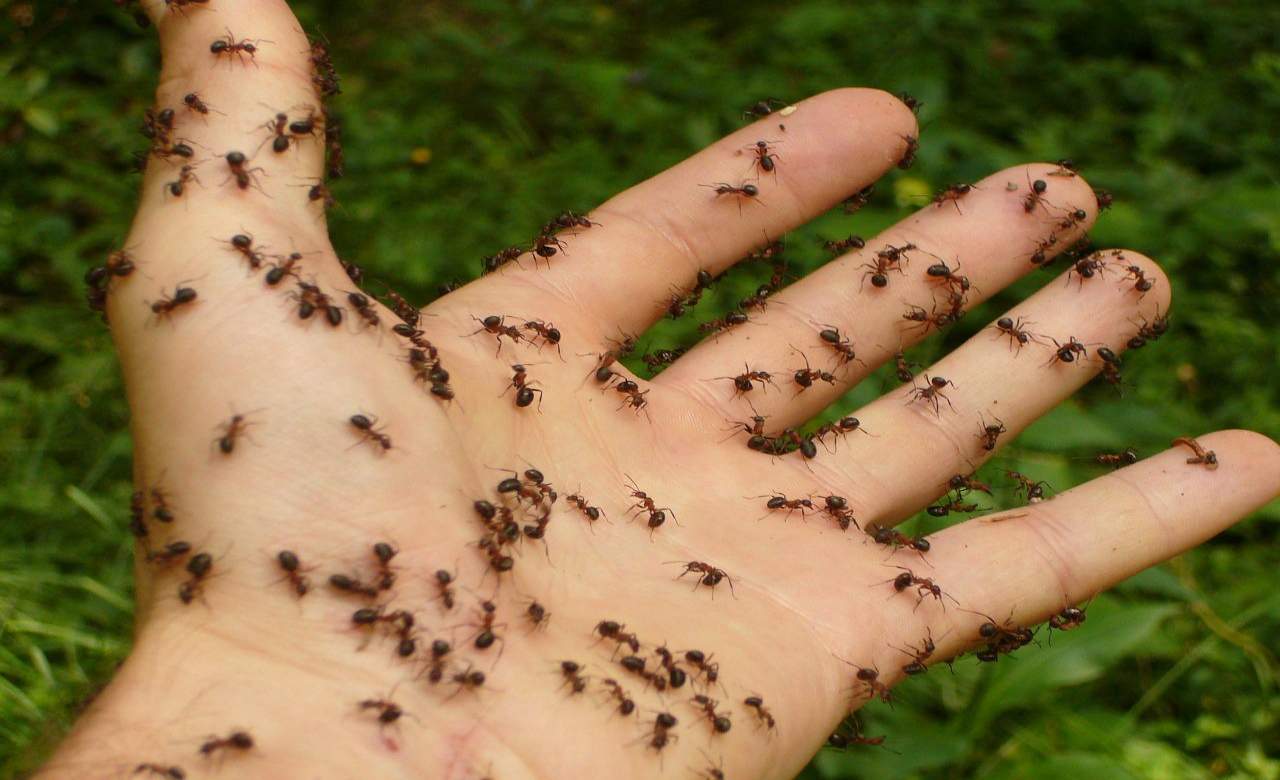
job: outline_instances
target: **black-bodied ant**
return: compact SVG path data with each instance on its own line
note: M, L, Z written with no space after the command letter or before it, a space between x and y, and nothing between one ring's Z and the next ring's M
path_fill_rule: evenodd
M187 184L192 181L203 185L199 178L195 173L195 168L198 164L185 164L181 166L177 179L166 183L165 188L168 193L174 197L180 197L184 194Z
M1054 353L1044 365L1048 366L1058 363L1072 363L1079 357L1087 357L1087 347L1074 336L1070 336L1065 344L1058 342L1055 338L1049 337L1056 347Z
M206 116L212 111L219 113L224 113L212 108L205 102L197 92L190 92L184 96L183 101L189 110L193 111Z
M536 381L529 381L527 367L523 364L512 364L511 367L514 373L510 382L501 395L505 395L508 390L515 389L515 406L523 408L533 404L535 393L538 398L538 407L541 411L543 390L536 386Z
M285 577L290 583L298 597L303 597L310 591L310 581L304 574L299 557L291 550L282 550L277 553L276 559L279 566L285 573Z
M261 43L271 43L272 41L261 39L246 39L237 40L228 27L226 36L213 41L210 46L210 52L217 57L225 55L229 57L233 55L243 63L245 55L256 65L256 57L257 45Z
M251 187L257 188L261 193L266 194L255 176L264 170L260 167L247 168L248 159L241 151L232 151L225 154L224 158L227 163L230 172L228 179L234 179L238 188L242 190L247 190Z
M199 749L200 755L211 756L219 750L231 750L246 751L254 747L254 741L250 734L242 730L237 730L225 737L210 737L206 739Z
M524 614L531 631L536 631L545 629L549 624L551 613L547 610L545 606L535 599L531 599L526 607Z
M876 526L867 528L868 533L876 543L895 549L907 547L922 553L928 552L931 548L931 542L925 537L909 537L895 529Z
M1008 430L1001 419L993 416L995 421L994 423L988 423L980 416L980 424L981 428L979 432L978 437L982 442L983 449L989 452L994 450L997 444L998 438Z
M380 724L385 726L395 722L405 714L400 706L389 700L380 698L362 700L357 704L361 711L373 710L377 711L377 719Z
M633 653L639 653L640 643L635 633L624 632L625 625L612 620L602 620L594 627L594 633L599 634L601 639L609 639L615 641L618 648L625 644L631 649Z
M774 172L776 167L776 162L781 159L779 155L771 149L770 144L780 142L772 141L760 140L752 144L743 147L743 149L751 151L755 156L754 165L758 167L762 172Z
M1154 284L1153 280L1147 277L1145 273L1141 267L1137 265L1130 265L1125 268L1126 272L1126 279L1131 279L1135 280L1134 289L1139 292L1141 297L1153 288Z
M653 352L644 354L641 358L650 371L656 372L672 363L685 353L686 348L678 348L674 349L660 349Z
M658 714L655 719L653 732L648 742L649 747L660 753L668 744L678 741L678 737L669 733L678 723L678 719L669 713L664 712Z
M610 697L618 702L617 710L621 715L626 716L630 715L635 711L636 706L634 701L618 681L612 678L607 678L601 681L605 686Z
M902 592L910 587L915 587L918 596L917 607L926 597L931 596L937 600L945 608L944 595L958 606L959 602L949 594L945 594L940 587L932 578L920 577L905 567L894 566L903 572L887 582L892 582L896 592Z
M605 513L598 507L589 504L587 500L580 494L575 494L566 495L566 500L588 519L592 523L598 521Z
M1202 465L1209 470L1214 470L1218 467L1219 462L1215 452L1211 450L1206 450L1196 439L1189 437L1178 437L1173 440L1172 446L1185 446L1193 450L1194 456L1186 460L1187 464L1197 464Z
M1009 340L1009 348L1012 349L1016 346L1018 353L1026 343L1034 342L1039 343L1039 336L1027 330L1025 326L1035 324L1029 321L1024 322L1024 317L1019 317L1015 320L1008 315L997 320L993 327L998 331L997 336L1007 336Z
M363 414L356 414L349 417L349 422L357 431L360 438L358 442L373 441L384 452L392 448L391 438L383 432L384 429L375 428L377 421L377 417Z
M201 593L204 579L208 576L213 564L213 558L208 552L201 552L191 557L186 566L186 570L191 577L180 585L178 592L180 600L185 604L189 604Z
M1022 205L1024 212L1029 214L1034 211L1037 205L1038 205L1047 212L1047 207L1043 204L1044 199L1043 196L1047 189L1047 182L1041 179L1038 179L1033 182L1029 182L1029 192L1022 200Z
M482 650L488 649L496 642L500 643L499 659L505 646L505 639L496 633L495 629L508 627L506 623L496 623L496 605L491 601L485 600L481 602L478 618L480 622L467 625L480 629L470 640L477 649Z
M531 320L526 322L521 326L525 330L533 333L542 340L538 345L539 351L543 345L550 344L555 345L558 353L563 361L563 356L560 348L561 332L551 323L540 320Z
M818 334L819 338L833 349L837 355L837 367L855 361L866 365L856 356L852 342L848 339L843 337L837 328L824 324Z
M936 650L936 645L931 634L931 630L927 630L926 636L920 643L919 647L909 645L905 648L896 648L913 659L902 667L903 673L909 676L914 676L927 672L926 662L930 659Z
M377 587L381 590L388 590L394 585L395 575L390 566L390 561L400 552L390 543L381 541L374 544L371 549L376 560L379 572Z
M587 687L589 678L581 673L581 666L578 662L571 660L563 660L558 663L560 673L563 678L561 688L569 686L571 695L583 694Z
M865 691L869 699L879 698L883 703L892 704L892 696L889 687L879 679L878 669L874 667L862 667L845 660L845 663L857 669L855 676L856 681L854 689L856 693L859 684L865 687Z
M150 550L146 551L145 560L149 563L153 563L160 567L164 567L177 561L186 556L192 549L191 544L185 541L175 541L167 543L160 551Z
M758 200L759 189L755 184L746 183L736 186L726 183L718 183L700 186L712 188L717 199L725 194L735 196L740 213L743 199L764 203Z
M362 293L356 292L348 292L347 297L348 302L366 325L376 329L380 326L381 322L379 314L372 305L370 299Z
M703 334L717 334L735 326L744 324L750 320L746 313L734 310L730 312L723 317L707 322L698 324L698 331Z
M793 512L799 511L802 519L807 511L817 511L811 499L807 498L791 499L781 494L775 494L768 497L766 508L771 511L786 509L788 519Z
M431 657L427 669L427 677L430 684L438 684L443 678L447 664L447 657L453 648L447 640L437 639L431 643Z
M363 596L367 598L376 598L380 592L376 586L367 584L355 577L344 574L335 574L330 576L328 581L331 587L342 592Z
M628 512L647 513L648 517L647 523L651 534L659 527L664 524L667 513L671 514L672 519L678 523L675 511L667 507L657 507L655 500L642 490L628 476L628 486L631 490L631 496L638 500L632 506Z
M823 245L824 249L834 254L841 254L850 250L861 249L865 247L865 241L862 237L855 235L851 235L843 239L835 240L824 240Z
M230 245L232 249L242 255L251 268L255 270L260 268L266 256L264 252L265 246L260 245L255 247L253 235L243 233L234 235L228 240L224 242Z
M773 732L777 730L775 718L770 711L764 704L763 698L757 695L750 695L744 699L743 704L750 708L754 711L756 717L759 725L765 726L767 731Z
M744 372L736 376L728 376L716 377L717 380L728 379L732 381L735 387L735 395L744 394L754 389L754 383L759 382L762 392L767 384L776 387L771 375L768 371L752 370L744 362Z
M823 381L834 386L836 379L832 373L822 370L812 369L805 353L793 347L792 350L800 354L805 363L805 368L793 371L793 380L799 388L797 395L812 386L815 381Z
M512 342L517 344L526 339L516 326L506 325L504 315L489 315L482 319L473 316L471 317L482 326L468 335L473 335L481 333L488 333L495 336L497 343L497 350L494 355L500 354L503 336L509 338Z
M1085 622L1087 617L1085 609L1072 606L1068 606L1056 614L1050 617L1048 621L1048 626L1052 629L1063 631L1068 631L1078 627Z
M918 400L922 400L933 406L936 415L940 416L940 409L939 398L947 402L952 411L956 411L954 406L943 390L948 386L957 387L952 381L940 376L931 377L927 373L923 375L925 382L923 387L913 385L908 403Z
M272 150L276 153L283 153L289 149L291 138L285 130L288 123L288 115L282 112L277 112L273 119L263 123L262 127L266 128L269 132L268 138L272 140Z
M708 563L697 561L682 562L673 561L667 563L679 563L684 566L684 570L677 576L678 580L691 573L695 574L695 590L700 586L705 585L710 589L714 597L715 587L723 580L728 582L732 594L736 598L732 578L723 570Z
M700 709L711 727L714 734L721 734L729 732L732 726L730 718L716 710L718 702L703 694L696 694L691 701L696 708Z
M159 300L148 303L150 310L157 319L168 319L172 313L181 307L191 305L197 300L198 294L194 288L179 286L175 287L173 295L163 295Z
M145 762L137 765L134 770L133 774L136 775L146 772L154 775L173 780L185 780L187 775L183 769L176 765L164 765L156 763Z

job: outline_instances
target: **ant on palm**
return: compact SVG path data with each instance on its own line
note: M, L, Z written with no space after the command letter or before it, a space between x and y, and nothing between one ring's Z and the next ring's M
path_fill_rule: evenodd
M512 364L513 376L510 382L501 395L505 395L508 390L515 388L515 406L523 408L533 404L535 393L538 397L538 409L541 410L543 391L539 388L534 386L536 382L528 379L528 372L525 364Z
M751 370L744 362L744 372L736 376L730 376L716 377L716 379L731 379L735 386L735 395L740 395L749 392L754 389L754 383L758 381L763 392L766 384L776 386L772 379L772 375L766 371Z
M217 57L225 55L229 57L233 55L243 63L245 55L256 65L256 57L257 45L261 43L272 43L272 41L261 39L245 39L237 40L232 32L226 27L226 36L213 41L210 46L210 52Z
M378 417L361 414L354 414L349 419L349 423L360 433L360 440L356 444L366 441L374 441L384 453L392 448L391 438L383 432L385 428L375 428Z
M155 317L166 319L170 317L172 313L181 307L189 305L196 301L198 294L194 288L179 286L175 287L173 295L164 295L158 300L147 304Z
M727 581L731 590L731 594L736 598L732 578L723 570L708 563L697 561L692 561L685 563L676 561L668 563L681 563L685 567L682 573L678 575L677 580L691 573L695 574L695 591L699 586L704 585L711 589L713 596L715 587L723 580Z

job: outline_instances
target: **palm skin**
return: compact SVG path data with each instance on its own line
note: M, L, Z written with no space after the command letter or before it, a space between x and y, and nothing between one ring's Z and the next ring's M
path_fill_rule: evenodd
M1120 275L1052 282L1014 311L1044 336L1020 349L991 329L927 370L952 382L937 410L903 386L856 413L864 427L815 459L750 452L727 429L760 411L772 432L801 424L923 332L902 318L903 301L929 309L944 289L923 268L942 259L972 278L968 308L1028 271L1027 254L1053 234L1052 255L1081 235L1097 215L1089 186L1047 164L995 173L954 205L931 206L782 292L751 322L707 340L650 383L644 411L619 410L620 395L590 378L599 354L662 317L672 291L689 289L700 267L718 274L760 243L819 214L894 166L917 131L910 110L877 90L839 90L805 100L782 121L769 116L589 213L596 226L562 234L566 250L537 265L528 256L425 307L420 326L440 354L456 399L445 403L414 381L393 313L381 307L377 330L296 319L297 303L249 269L225 241L246 231L270 253L304 252L301 275L337 297L354 288L327 241L322 208L296 186L321 174L321 144L303 139L285 155L259 150L260 188L237 189L220 156L201 163L201 181L178 200L164 193L178 166L152 160L128 246L141 273L112 283L108 307L134 410L137 485L162 486L180 509L173 528L156 528L152 545L179 537L214 555L213 573L191 605L176 597L184 573L138 561L139 626L135 652L45 771L49 777L76 776L88 765L124 775L143 759L212 769L196 750L207 736L247 728L256 746L233 760L239 776L398 777L680 777L719 767L727 777L792 777L845 714L870 698L853 667L878 669L883 683L896 683L908 658L900 649L936 639L935 663L977 644L984 614L1028 626L1210 536L1277 495L1280 452L1266 437L1236 430L1200 437L1223 464L1213 471L1186 462L1187 449L1171 450L1032 507L935 533L929 553L889 549L816 513L803 518L765 510L765 496L842 495L861 525L892 526L944 492L949 476L969 472L994 452L982 448L978 420L997 417L1009 428L999 446L1103 368L1098 359L1052 364L1051 338L1121 346L1168 307L1168 283L1150 259L1124 252L1156 285L1142 296ZM283 2L225 1L179 14L149 2L167 54L156 104L173 107L194 87L224 115L183 119L182 134L219 153L260 145L263 107L318 106L301 34ZM559 491L544 543L525 539L510 574L492 572L480 548L476 499L495 500L498 480L533 466ZM352 611L366 604L323 585L330 573L370 571L370 544L392 541L397 584L375 602L414 613L420 653L407 661L351 624ZM650 669L656 646L714 653L721 679L659 694L619 666L613 645L592 632L601 620L618 620L639 637ZM697 185L755 176L747 146L785 134L777 170L759 177L760 203L734 201ZM561 351L477 333L477 318L552 321L562 334ZM924 252L882 291L858 284L875 249L912 243ZM264 39L251 63L212 56L208 45L229 27L237 37ZM298 552L314 589L297 600L272 559L281 548ZM456 646L446 680L434 687L423 678L425 646L438 637ZM200 292L197 303L160 319L144 304L183 281ZM496 602L501 642L485 651L473 646L480 600ZM241 412L253 424L229 456L210 445L222 420ZM893 590L899 565L934 580L944 600ZM505 388L521 361L544 396L520 409ZM689 699L705 691L734 722L730 732L716 735ZM673 512L655 530L634 510L631 483ZM631 718L613 712L601 680L620 680L640 706ZM709 562L732 578L712 589L680 575L688 561ZM773 372L777 386L738 393L729 379L748 366ZM385 453L350 426L353 414L372 415L394 444ZM392 698L408 715L387 727L358 705L368 698ZM438 568L457 572L458 607L444 610L431 577ZM789 377L805 360L837 377L799 393ZM817 332L833 325L857 347L857 359L843 364ZM658 752L649 745L658 711L676 715L675 741ZM589 691L575 697L562 684L561 659L583 664ZM460 690L449 677L471 664L488 675L480 690ZM552 612L548 626L533 631L521 614L531 598ZM778 723L767 731L741 702L759 694ZM591 524L563 498L576 492L606 513ZM1049 181L1048 204L1026 206L1031 180Z

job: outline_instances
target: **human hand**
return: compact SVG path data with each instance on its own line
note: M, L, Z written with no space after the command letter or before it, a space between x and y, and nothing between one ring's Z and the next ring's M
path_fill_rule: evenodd
M1168 310L1167 283L1150 260L1124 252L1155 285L1142 297L1122 272L1053 283L1011 312L1039 335L1090 344L1088 359L1045 365L1053 349L984 332L927 372L951 380L936 406L900 388L857 413L863 428L815 459L750 452L724 428L759 412L771 433L803 423L921 332L903 310L946 303L946 285L923 271L941 258L970 280L966 309L1032 268L1026 257L1054 235L1050 254L1080 237L1096 215L1088 185L1044 165L998 172L954 204L934 205L770 299L767 310L698 347L650 383L639 415L589 377L600 353L664 315L672 287L691 288L698 270L719 274L760 243L814 217L893 167L916 131L911 112L885 93L847 89L802 101L793 115L769 117L589 213L596 226L560 233L566 248L536 265L529 256L427 307L420 324L450 373L451 404L415 384L405 341L388 330L394 316L379 308L380 328L364 328L344 296L352 289L325 236L322 205L306 197L322 170L322 143L303 134L278 154L261 124L279 109L298 121L317 105L302 35L282 4L226 1L157 14L167 53L157 105L178 110L174 137L196 141L197 179L171 194L185 158L151 159L137 222L124 245L137 260L135 274L110 281L109 310L135 409L138 488L163 487L178 517L169 525L148 520L150 550L184 539L215 561L188 605L177 596L186 570L139 560L139 633L135 653L50 769L86 762L130 769L142 760L251 774L397 775L585 776L604 768L641 777L722 762L727 777L793 775L844 713L868 697L846 662L881 671L877 682L895 683L907 658L896 649L935 637L934 662L976 643L983 614L1027 626L1211 535L1276 494L1278 461L1273 443L1238 431L1202 437L1223 463L1215 472L1185 463L1187 449L1168 452L1040 504L934 534L928 554L890 551L816 513L803 523L766 512L761 494L844 496L860 525L890 527L942 493L949 478L990 456L976 434L980 417L1004 421L1000 445L1099 371L1093 343L1120 350L1141 324ZM497 575L486 563L472 501L494 500L499 466L522 470L536 465L560 493L543 542L523 540L512 572ZM373 572L372 543L394 542L397 583L375 602L415 614L417 657L402 661L380 629L372 643L350 620L363 601L331 592L328 574ZM603 619L617 619L638 635L649 670L658 644L716 654L719 684L690 683L659 695L611 659L613 644L591 636ZM347 308L341 326L297 318L297 279L265 284L274 256L254 272L228 242L240 232L269 254L305 253L295 270ZM505 340L500 356L472 318L554 322L562 350ZM862 267L882 247L917 244L883 290L865 281ZM216 763L196 755L206 735L249 730L256 747ZM673 512L658 529L628 518L630 480ZM484 650L473 647L478 601L493 596L504 641ZM281 548L299 553L314 591L294 598L273 559ZM520 359L545 395L522 409L501 393ZM943 600L893 592L897 564L939 583ZM446 679L434 687L421 675L431 638L454 644ZM718 699L733 728L716 736L688 701L696 691ZM694 589L674 561L708 561L733 581ZM621 681L643 718L617 716L601 696L603 677ZM197 291L196 301L158 318L146 304L180 283ZM252 424L227 455L209 441L234 412ZM737 394L730 380L744 365L773 372L776 385ZM444 612L431 577L438 568L458 572L458 607ZM656 711L677 715L676 741L659 753L649 746ZM698 186L758 176L759 204ZM389 697L412 716L383 727L360 700ZM582 697L561 686L559 660L577 659L591 679ZM375 414L393 447L362 442L349 417ZM755 171L747 145L782 138L774 172ZM805 362L835 375L798 394L789 374ZM854 346L857 359L843 364L818 332L829 324ZM262 39L254 55L210 52L229 27L236 40ZM553 613L546 630L529 631L520 612L534 597ZM450 678L469 662L488 675L482 688L458 692ZM220 152L249 154L249 186L240 190ZM779 726L765 732L742 700L759 693ZM592 525L566 503L577 492L608 514ZM181 100L194 89L219 113L191 114ZM1023 206L1034 180L1048 181L1044 205ZM555 733L533 726L542 713L558 719Z

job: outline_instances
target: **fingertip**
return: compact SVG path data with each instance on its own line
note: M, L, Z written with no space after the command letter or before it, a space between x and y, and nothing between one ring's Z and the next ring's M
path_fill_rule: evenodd
M1272 499L1280 494L1280 444L1265 434L1245 429L1225 429L1200 436L1196 440L1204 447L1214 450L1218 457L1220 468L1247 468L1260 488L1266 488Z

